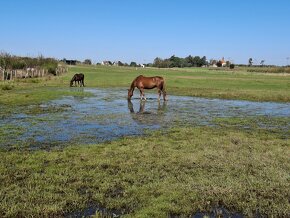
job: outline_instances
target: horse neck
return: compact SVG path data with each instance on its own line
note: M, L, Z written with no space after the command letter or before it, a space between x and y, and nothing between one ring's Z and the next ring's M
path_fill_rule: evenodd
M136 80L135 80L131 83L130 90L130 91L134 91L134 90L136 86Z

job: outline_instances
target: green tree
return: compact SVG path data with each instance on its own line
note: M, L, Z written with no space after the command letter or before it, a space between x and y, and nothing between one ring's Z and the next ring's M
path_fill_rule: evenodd
M125 66L123 65L125 64L120 61L118 61L118 66Z
M205 66L209 65L208 64L206 56L203 56L201 59L201 66L207 65Z
M248 66L252 66L253 62L253 59L251 58L249 58L248 62Z
M157 57L154 59L153 66L156 67L160 68L162 64L163 60L161 58Z
M2 68L6 71L7 69L11 69L12 67L12 57L9 53L3 52L0 55L0 59L1 59L0 63Z
M263 68L265 61L265 60L261 60L260 64Z
M89 65L93 64L91 63L93 62L89 59L85 59L83 63Z
M137 67L137 63L135 62L131 62L130 65L130 67Z
M183 62L182 58L177 57L174 55L173 55L169 58L170 64L169 68L170 67L183 67L184 61Z
M200 57L199 56L195 56L193 59L193 66L196 67L201 67L202 65L202 61Z

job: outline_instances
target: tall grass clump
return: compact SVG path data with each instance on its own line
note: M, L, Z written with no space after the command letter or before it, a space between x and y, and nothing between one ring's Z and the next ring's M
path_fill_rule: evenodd
M0 85L1 89L1 90L6 91L11 90L15 87L11 85L2 85L1 87Z

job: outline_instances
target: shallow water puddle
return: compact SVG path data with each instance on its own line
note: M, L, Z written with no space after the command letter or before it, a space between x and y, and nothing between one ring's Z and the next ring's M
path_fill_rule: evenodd
M85 88L84 90L93 94L91 97L65 97L37 106L31 106L27 108L17 108L9 115L1 114L0 131L2 141L0 141L2 146L7 147L17 144L19 146L27 146L33 148L43 148L57 146L74 143L82 144L95 143L118 138L118 137L144 134L148 129L150 130L168 127L175 125L214 125L215 118L246 118L258 116L290 118L290 103L255 102L231 100L211 99L177 96L169 96L169 102L157 101L157 94L146 94L147 101L140 101L139 96L139 92L135 91L132 101L126 101L127 94L125 89L97 89ZM289 130L290 124L283 127Z

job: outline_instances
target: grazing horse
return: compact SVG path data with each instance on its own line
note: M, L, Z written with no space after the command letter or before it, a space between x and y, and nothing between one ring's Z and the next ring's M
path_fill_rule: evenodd
M80 88L82 86L84 86L84 74L80 73L79 74L75 74L71 80L70 83L70 87L74 86L73 85L73 82L75 82L75 86L77 86L77 81L79 86L80 84Z
M144 93L144 89L150 89L157 88L159 96L158 99L159 102L161 95L161 91L163 95L163 99L166 100L165 81L163 78L163 77L158 76L152 77L146 77L142 75L140 75L137 77L132 81L130 89L128 89L128 100L130 100L133 95L133 93L136 86L139 89L140 93L140 97L141 101L144 97L144 100L146 100Z

